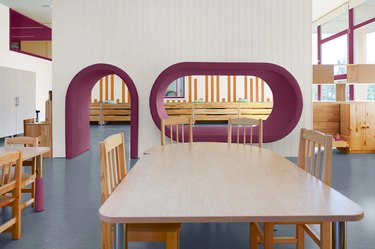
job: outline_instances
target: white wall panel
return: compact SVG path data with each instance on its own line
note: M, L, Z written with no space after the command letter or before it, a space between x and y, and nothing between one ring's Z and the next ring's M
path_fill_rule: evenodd
M110 63L123 69L132 77L137 87L140 99L140 155L145 149L159 144L159 130L153 124L149 110L148 98L153 83L158 75L170 65L183 61L222 61L269 62L278 64L286 68L295 76L301 87L304 97L304 111L298 126L290 135L279 141L266 146L285 155L296 155L300 127L311 127L311 0L229 0L165 0L161 1L141 0L136 1L126 0L91 0L79 1L67 0L54 2L53 29L53 48L54 60L53 85L55 94L54 103L54 131L60 131L54 133L54 156L65 156L65 116L65 94L69 83L76 73L85 67L98 62Z
M40 119L44 121L45 111L45 102L48 98L48 91L52 89L52 63L51 61L15 52L9 50L9 8L1 4L0 5L0 66L17 69L35 72L36 74L36 84L35 93L32 95L35 96L35 105L33 105L36 109L40 110ZM28 118L35 117L35 111L34 113ZM64 46L60 49L63 50L64 52Z

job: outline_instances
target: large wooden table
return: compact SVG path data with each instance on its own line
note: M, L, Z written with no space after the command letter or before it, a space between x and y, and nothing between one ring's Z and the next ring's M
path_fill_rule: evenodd
M50 147L28 147L10 148L0 147L0 155L11 151L22 151L22 160L24 161L36 157L36 165L37 163L36 172L36 178L35 183L36 181L35 196L35 203L34 210L38 212L44 210L44 191L43 168L43 154L50 151Z
M317 222L326 221L333 222L334 248L344 248L346 242L345 235L345 222L361 220L365 215L362 208L332 188L313 177L283 157L266 149L253 146L221 143L193 143L168 145L150 150L148 154L142 157L99 210L100 219L106 222L115 223L116 246L121 246L121 223L179 223L202 222Z

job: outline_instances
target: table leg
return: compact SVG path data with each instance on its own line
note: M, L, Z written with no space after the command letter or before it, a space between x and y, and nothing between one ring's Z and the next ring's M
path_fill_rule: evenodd
M123 249L124 247L124 224L115 223L114 226L114 239L113 248L116 249Z
M37 163L36 170L36 177L35 181L36 185L35 190L35 206L34 210L37 212L43 211L44 209L44 189L43 170L43 156L41 155L36 157L36 165Z
M332 227L332 248L335 249L345 249L347 248L346 241L347 243L346 236L346 223L344 222L333 222Z

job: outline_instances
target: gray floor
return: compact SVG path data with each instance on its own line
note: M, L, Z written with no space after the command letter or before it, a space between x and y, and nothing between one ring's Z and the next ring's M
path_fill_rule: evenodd
M18 241L13 241L9 234L0 234L0 249L26 248L65 249L91 249L100 248L100 223L98 217L98 209L100 205L100 188L98 142L111 134L121 131L129 132L129 127L120 125L108 125L103 127L91 126L91 150L72 160L59 159L45 160L45 211L36 214L30 207L22 211L22 238ZM366 249L375 248L375 155L368 154L362 155L344 155L335 152L333 160L333 187L361 205L365 210L365 220L348 224L348 248L359 249ZM181 249L199 248L206 249L232 249L249 248L249 231L248 224L235 223L229 224L184 224L181 237ZM164 248L162 243L131 243L130 248ZM279 226L276 234L289 234L294 232L291 227ZM9 217L9 211L6 207L0 213L3 218ZM309 240L305 248L316 248ZM283 248L295 248L292 246L283 246ZM130 141L126 141L128 149Z

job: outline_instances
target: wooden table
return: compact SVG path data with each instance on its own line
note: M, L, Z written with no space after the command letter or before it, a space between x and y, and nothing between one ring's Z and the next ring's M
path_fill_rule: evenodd
M193 143L168 145L150 150L148 154L142 157L99 210L100 219L106 222L115 223L116 246L121 246L120 234L121 223L179 223L202 222L318 222L325 221L334 222L334 232L335 248L344 248L346 242L345 237L345 222L361 220L365 215L362 208L332 188L313 177L283 157L266 149L253 146L221 143Z
M35 192L35 205L34 210L38 212L43 211L44 209L44 191L43 168L43 154L50 151L50 147L28 147L10 148L0 147L0 155L11 151L22 151L22 160L24 161L36 157L36 178L35 183L36 181Z

